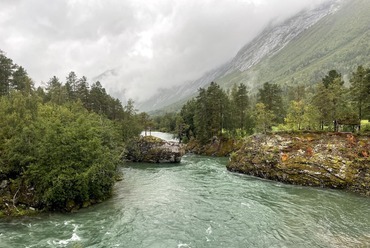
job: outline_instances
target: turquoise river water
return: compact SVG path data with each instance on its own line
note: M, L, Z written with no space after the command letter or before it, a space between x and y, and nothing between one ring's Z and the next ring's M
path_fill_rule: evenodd
M227 248L238 247L370 247L370 199L342 191L293 186L228 172L225 167L228 159L186 155L180 164L166 166L155 164L126 164L121 167L125 179L116 183L112 198L100 204L70 214L50 213L29 217L6 219L0 219L0 247L126 247L130 248L141 247L175 248L200 247L223 247Z

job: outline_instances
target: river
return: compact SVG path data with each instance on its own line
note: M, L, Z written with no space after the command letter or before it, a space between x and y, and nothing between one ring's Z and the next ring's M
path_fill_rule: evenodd
M186 155L180 164L174 165L142 164L126 164L121 167L125 179L116 183L112 198L100 204L70 214L47 213L36 216L0 220L0 247L92 247L126 247L130 248L141 247L175 248L198 247L295 247L370 247L370 199L342 191L286 185L279 183L228 172L225 167L228 159Z

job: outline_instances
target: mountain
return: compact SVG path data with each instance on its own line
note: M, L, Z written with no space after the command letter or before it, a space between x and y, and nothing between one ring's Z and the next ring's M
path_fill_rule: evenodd
M240 49L234 58L223 65L207 73L200 78L191 82L186 82L179 86L161 90L159 94L139 104L140 110L149 111L157 110L168 111L178 110L186 101L197 94L197 90L201 87L205 87L214 80L224 88L230 88L233 84L243 83L247 85L252 92L265 82L277 83L281 85L307 84L313 84L319 81L330 70L335 69L341 72L347 79L352 71L359 65L370 66L370 16L367 12L370 8L370 0L332 0L326 2L314 9L304 10L293 17L277 25L271 25L253 40Z
M235 83L246 82L252 90L265 82L269 82L288 85L297 84L312 84L318 82L330 70L335 69L339 71L348 79L349 74L359 65L369 65L370 49L370 16L367 12L370 8L370 1L364 0L355 0L351 1L332 1L315 10L302 13L280 25L264 32L253 43L249 44L240 51L233 61L234 67L226 74L215 80L222 85L229 86ZM240 54L248 54L253 45L262 50L270 48L270 52L252 66L247 67L252 59L242 60ZM279 45L273 50L265 39L272 38L272 44L279 40Z

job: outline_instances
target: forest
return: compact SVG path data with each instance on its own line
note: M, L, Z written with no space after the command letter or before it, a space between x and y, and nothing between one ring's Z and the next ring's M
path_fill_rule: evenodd
M125 142L131 138L138 136L143 129L143 120L149 117L145 114L138 114L133 101L129 100L124 107L119 100L109 95L98 81L90 85L85 77L80 78L73 72L68 73L64 83L56 77L51 77L44 87L35 88L34 84L24 68L16 64L1 51L0 56L0 164L1 198L0 211L21 213L19 206L28 205L41 209L69 211L73 208L89 205L102 200L110 196L116 176L116 169L121 159L121 155Z
M245 84L234 85L231 89L226 90L213 81L206 89L200 88L196 97L190 100L184 105L179 113L169 113L153 119L157 129L175 133L179 138L185 142L193 138L204 144L208 143L215 136L219 137L240 138L255 133L265 133L271 131L342 131L366 133L370 131L370 126L368 121L370 117L370 68L359 67L352 73L349 82L345 83L341 74L335 70L331 70L318 83L308 86L303 85L283 86L267 82L263 84L256 94L251 94Z
M330 71L319 83L310 86L300 85L285 87L267 82L263 84L256 94L251 94L247 86L241 83L226 90L213 81L208 88L200 88L196 97L188 101L179 112L165 114L161 116L150 116L146 113L139 113L135 108L133 100L129 100L125 105L108 94L100 82L88 83L86 76L78 77L75 72L70 72L63 81L54 76L42 87L36 87L24 68L16 64L1 51L0 59L0 193L6 197L1 198L0 211L9 214L21 214L20 205L34 206L40 209L69 211L73 209L99 202L110 196L117 174L117 166L122 158L122 151L130 139L138 137L142 130L156 130L174 133L184 144L192 139L206 145L215 137L239 139L251 134L282 130L301 131L346 131L369 132L370 102L370 68L359 67L352 74L348 83L344 82L342 75L335 70Z

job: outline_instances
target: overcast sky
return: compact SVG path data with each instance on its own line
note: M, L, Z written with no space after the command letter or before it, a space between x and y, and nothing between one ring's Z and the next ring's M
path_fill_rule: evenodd
M0 0L0 47L13 61L26 69L37 85L47 81L54 75L63 81L70 71L74 71L79 77L86 76L91 84L93 78L106 71L114 69L116 74L100 81L108 91L123 100L130 98L142 100L154 94L158 88L168 87L190 80L196 79L206 72L222 64L233 57L242 46L258 34L271 21L280 21L291 16L304 8L309 8L325 0L52 0Z

